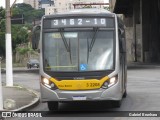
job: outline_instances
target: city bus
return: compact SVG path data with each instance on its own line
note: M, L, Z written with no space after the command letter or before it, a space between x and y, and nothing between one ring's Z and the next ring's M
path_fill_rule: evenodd
M116 107L120 107L122 98L126 97L127 93L127 75L126 54L126 50L125 31L123 23L119 17L115 14L103 9L77 9L64 13L58 13L50 15L43 15L40 26L36 26L33 28L32 45L33 49L39 49L40 55L40 78L41 100L43 102L47 102L49 110L53 111L58 109L59 103L64 102L82 102L89 101L87 102L98 101L110 101Z

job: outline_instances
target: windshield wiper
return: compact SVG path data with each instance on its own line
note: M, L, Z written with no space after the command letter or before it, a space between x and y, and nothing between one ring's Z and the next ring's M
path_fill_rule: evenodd
M68 52L70 52L70 49L66 39L63 33L63 30L61 29L59 29L60 33L61 36L64 44L67 51Z
M87 37L87 62L88 64L89 56L89 41Z
M96 38L98 31L99 28L97 28L99 27L95 28L94 34L92 39L91 42L90 46L89 47L89 52L91 52L96 39Z
M71 65L72 63L72 58L71 53L71 49L70 38L69 41L69 49L70 61Z
M69 46L66 39L63 33L63 30L61 29L59 29L60 33L61 36L65 47L67 51L68 53L69 51L70 61L71 65L72 63L71 51L70 38L69 41Z

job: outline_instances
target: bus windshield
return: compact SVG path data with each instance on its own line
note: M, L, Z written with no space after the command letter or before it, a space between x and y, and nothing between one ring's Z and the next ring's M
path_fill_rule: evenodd
M114 58L113 54L114 48L113 50L114 36L114 31L112 30L100 30L96 29L90 30L76 31L78 30L72 31L65 31L59 30L52 32L45 32L44 34L43 45L44 49L43 56L43 66L45 71L55 71L59 72L70 71L76 72L81 71L93 71L106 70L110 70L114 68L114 62L113 58Z

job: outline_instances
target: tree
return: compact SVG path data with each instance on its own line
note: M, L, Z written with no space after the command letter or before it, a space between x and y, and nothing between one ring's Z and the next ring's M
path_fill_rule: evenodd
M24 14L25 22L27 23L31 23L35 20L33 19L41 19L41 18L44 14L44 12L45 14L44 9L40 9L36 10L34 8L33 9L31 5L23 3L19 4L15 4L12 9L12 15L23 14Z
M5 11L1 6L0 9L0 56L3 56L4 58L5 54Z
M4 32L0 32L0 56L4 56L3 57L5 56L5 33Z
M20 44L28 43L29 42L29 38L30 32L29 32L31 28L31 26L27 24L23 25L12 25L12 46L14 51L16 47L16 46Z
M106 6L103 8L107 10L110 11L110 7L109 6Z
M44 11L43 9L37 10L33 9L31 5L23 3L20 4L16 4L12 7L11 12L11 14L12 16L20 14L24 14L25 22L25 24L23 25L12 25L11 28L12 32L11 30L12 36L12 46L13 50L12 51L14 52L16 48L17 45L24 43L28 43L31 35L32 34L28 32L31 31L32 27L32 22L36 19L42 19L40 18L44 15ZM0 56L5 56L5 28L6 30L5 25L5 8L4 10L1 6L0 9Z

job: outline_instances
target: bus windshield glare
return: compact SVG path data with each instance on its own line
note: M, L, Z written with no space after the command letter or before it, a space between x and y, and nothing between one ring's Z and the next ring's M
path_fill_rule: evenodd
M43 44L44 50L43 54L44 68L45 71L53 71L60 72L69 71L73 72L84 71L91 71L108 70L112 70L114 67L113 61L114 55L113 57L114 48L113 50L114 36L114 31L112 30L102 30L98 28L94 28L91 30L83 30L67 31L59 29L57 31L51 32L45 32L44 35Z

